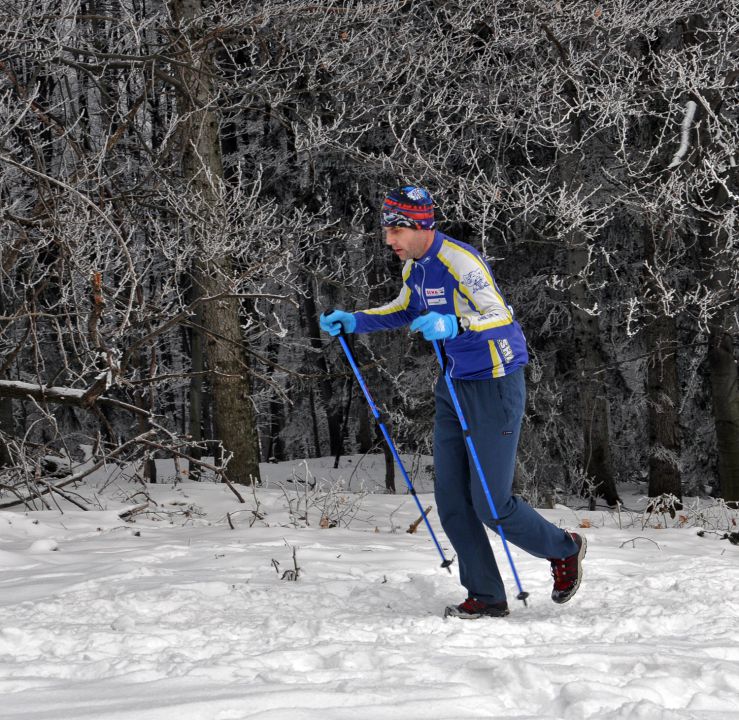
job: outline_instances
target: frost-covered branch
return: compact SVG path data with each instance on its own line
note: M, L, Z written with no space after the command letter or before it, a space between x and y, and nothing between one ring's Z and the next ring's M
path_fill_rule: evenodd
M680 145L667 168L671 169L678 166L683 160L689 149L690 132L695 114L697 109L697 103L691 100L686 103L685 113L681 125L681 140Z

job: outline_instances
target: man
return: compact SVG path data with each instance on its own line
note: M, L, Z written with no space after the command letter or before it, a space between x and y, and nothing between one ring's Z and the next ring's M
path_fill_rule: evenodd
M501 617L509 614L505 590L484 526L496 530L499 522L508 541L537 557L549 559L554 582L552 601L566 603L578 590L586 548L585 537L564 531L547 521L520 498L511 495L517 445L525 406L524 367L528 360L525 339L509 305L505 301L484 258L475 249L436 230L433 199L423 187L407 186L391 191L383 203L381 222L387 246L404 262L402 291L394 301L377 308L351 313L338 310L320 318L321 327L330 334L371 332L410 324L411 331L420 331L426 340L443 341L450 374L499 517L495 522L479 476L469 456L466 443L446 382L438 381L435 390L436 410L434 436L435 495L441 523L456 552L459 564L460 580L469 597L459 605L448 607L445 614L462 618Z

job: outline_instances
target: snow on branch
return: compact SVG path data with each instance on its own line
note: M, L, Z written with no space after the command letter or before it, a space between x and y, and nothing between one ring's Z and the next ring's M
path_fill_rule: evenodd
M55 386L49 386L34 384L13 380L0 380L0 398L32 399L41 402L46 402L84 407L89 407L92 403L97 402L115 406L150 419L150 413L146 410L116 399L104 397L99 394L102 390L99 386L97 381L91 387L86 390ZM107 379L106 373L102 373L99 379Z
M681 163L689 148L689 136L690 130L697 108L697 103L691 100L686 104L685 113L681 127L681 144L667 169L671 169L677 166Z
M52 387L11 380L0 380L0 397L8 397L23 398L28 397L55 402L70 402L74 404L81 404L85 391L83 390L61 387Z

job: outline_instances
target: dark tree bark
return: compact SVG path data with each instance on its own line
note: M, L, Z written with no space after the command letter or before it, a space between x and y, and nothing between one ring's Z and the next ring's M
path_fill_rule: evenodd
M9 437L13 437L15 432L13 417L13 406L11 398L0 398L0 431ZM12 458L9 447L0 435L0 466L7 466L12 464Z
M704 266L707 286L721 302L709 324L708 351L708 365L711 388L712 407L718 454L718 467L721 495L726 501L739 502L739 370L733 334L736 330L734 315L737 305L737 291L732 282L730 250L731 241L723 227L715 227L708 219L702 223ZM708 208L714 213L722 214L729 211L729 198L724 184L718 184L714 187ZM732 178L727 178L725 182L731 182L737 192L739 172L734 168Z
M573 348L583 431L583 467L585 474L593 480L595 495L603 497L610 506L616 504L619 499L615 483L610 445L610 409L606 385L602 375L595 373L604 366L598 317L587 310L593 301L583 277L590 258L587 238L577 229L568 230L565 238L568 274L571 280L568 293L572 320ZM581 170L578 155L559 152L558 162L561 181L564 186L573 192L581 180ZM569 123L569 142L577 142L580 132L577 119Z
M269 403L269 408L268 429L263 458L264 462L278 462L284 460L284 449L280 434L284 425L284 418L285 412L284 405L280 397L273 390ZM271 362L277 363L278 359L278 348L276 342L272 341L268 346L267 351L267 355Z
M343 453L345 439L346 440L352 402L352 382L348 379L344 384L344 390L343 394L345 398L345 405L343 411L343 419L340 434L341 440L340 447ZM335 456L334 465L334 469L338 469L341 453Z
M615 483L610 444L610 409L606 385L601 375L594 374L603 364L598 316L587 310L594 304L588 288L587 270L590 259L588 236L574 224L563 229L562 238L567 255L567 269L570 280L568 292L572 322L573 346L577 387L583 431L583 470L593 484L593 493L604 498L609 505L615 505L619 499ZM583 137L582 126L584 110L580 104L576 84L569 78L564 80L561 92L559 115L560 127L557 138L556 159L560 185L570 197L576 197L584 182L598 184L593 162L584 163L584 150L577 148ZM570 65L569 54L547 24L542 22L541 27L551 42L556 55L565 67ZM583 491L591 493L587 486ZM591 505L596 499L591 496Z
M394 458L389 446L382 435L378 424L377 431L378 441L382 442L383 451L385 462L385 485L387 492L396 494L395 477L395 463ZM385 419L385 425L391 437L392 435L390 420Z
M619 500L614 477L610 446L610 407L605 382L595 373L603 367L603 359L600 349L600 336L597 318L584 310L590 301L581 283L577 282L569 289L574 339L573 346L583 431L583 470L593 481L595 495L603 497L609 505L615 505ZM575 277L583 270L587 261L587 248L582 239L571 238L568 250L568 265L570 276Z
M701 173L693 201L698 215L704 282L713 300L712 314L708 323L708 364L711 387L712 407L718 454L718 471L722 498L739 503L739 371L734 336L738 331L736 320L737 301L735 239L731 236L737 225L728 219L736 212L736 197L739 192L739 169L734 162L724 161L717 169L709 156L724 156L726 151L723 135L736 124L735 108L736 88L739 72L734 64L726 67L723 85L734 89L733 93L725 93L715 89L696 88L689 97L697 106L694 130L690 133L696 147L686 164L691 174ZM705 31L708 20L704 15L693 15L683 23L683 40L687 46L699 45L706 49L715 49L717 41L714 35Z
M649 356L647 366L647 402L649 449L648 495L653 498L668 493L682 499L682 485L679 464L680 445L679 412L680 395L677 362L677 330L674 317L666 315L660 306L659 297L659 288L655 287L654 279L648 275L645 280L645 294L648 310L654 317L646 329L646 343ZM645 256L651 267L655 267L657 250L653 227L645 231Z
M11 438L15 436L15 427L13 413L13 402L11 398L7 397L0 397L0 432ZM0 467L7 466L12 464L12 458L9 447L0 434ZM5 315L6 311L5 301L2 292L0 292L0 316ZM7 374L0 372L0 380L7 379Z
M739 376L733 339L729 331L721 333L717 330L710 335L708 357L710 373L713 407L713 413L718 449L718 465L721 494L726 501L739 502Z
M312 283L310 283L311 292L306 293L303 299L303 310L309 339L312 348L317 351L314 357L315 365L322 379L317 383L323 409L326 415L328 425L329 445L329 454L334 457L343 454L342 421L343 414L340 399L336 397L324 351L328 338L320 329L318 320L319 312L316 306L312 290Z
M671 494L682 499L682 486L679 465L680 441L679 418L679 389L676 356L676 339L675 324L673 318L663 317L655 321L648 331L650 354L647 371L647 385L649 460L648 495L654 497L664 494Z
M205 216L203 227L190 227L203 244L202 258L196 261L192 274L194 292L201 298L208 298L201 304L202 322L201 329L205 336L205 352L212 391L215 434L231 457L227 475L231 481L247 485L260 480L258 440L251 395L251 384L240 322L240 300L229 293L228 279L234 276L230 257L210 257L207 245L208 234L213 230ZM176 44L181 53L178 68L181 84L188 92L180 91L177 96L183 113L188 113L180 131L183 177L194 201L199 203L202 211L219 207L215 184L223 180L223 168L218 118L215 111L217 97L213 79L217 75L214 40L207 41L203 38L182 35ZM170 0L169 6L174 19L185 26L199 19L212 3L201 0Z
M373 445L371 429L370 413L365 405L358 404L358 421L359 425L358 434L359 452L364 454L370 451Z
M311 387L309 391L309 400L311 420L312 432L313 457L321 457L320 436L319 426L315 400L315 390Z
M191 458L196 461L202 459L203 425L203 373L205 369L202 333L199 328L203 326L202 315L198 308L195 316L196 326L189 328L191 371L189 386L189 426L188 433L192 441L188 452ZM189 478L199 482L201 474L201 466L196 462L189 462Z

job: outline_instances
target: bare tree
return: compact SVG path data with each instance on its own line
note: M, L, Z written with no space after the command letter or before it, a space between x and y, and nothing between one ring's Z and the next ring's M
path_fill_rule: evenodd
M201 301L198 319L203 325L195 330L205 336L205 348L214 404L214 428L227 453L233 454L228 474L234 481L246 484L259 481L259 453L247 357L242 346L241 314L232 256L218 253L219 238L229 231L230 204L240 199L236 193L232 196L224 181L219 124L216 52L218 46L210 36L219 4L194 0L170 0L169 7L172 15L173 57L177 57L176 70L176 100L180 122L177 134L181 149L182 182L187 194L189 221L182 229L192 236L195 247L192 270L194 296Z
M0 375L16 389L0 384L4 439L16 471L24 454L32 467L46 447L89 445L104 453L151 428L157 435L128 448L132 458L177 451L199 458L197 444L222 442L234 478L255 477L256 431L289 456L371 447L366 408L352 401L343 434L346 368L336 347L317 333L316 315L331 304L352 309L383 301L395 292L399 270L382 252L375 217L383 191L404 181L428 185L443 211L442 228L485 251L525 330L531 350L529 409L521 445L520 476L531 492L548 495L580 489L585 479L610 503L617 499L615 479L647 476L650 494L716 487L733 498L737 443L736 390L736 62L737 15L720 0L628 1L616 5L482 0L459 4L386 0L382 3L238 2L197 0L36 3L18 1L0 31L1 243ZM378 395L386 401L400 447L428 450L433 354L402 332L362 341L361 348ZM50 387L83 392L58 405Z

